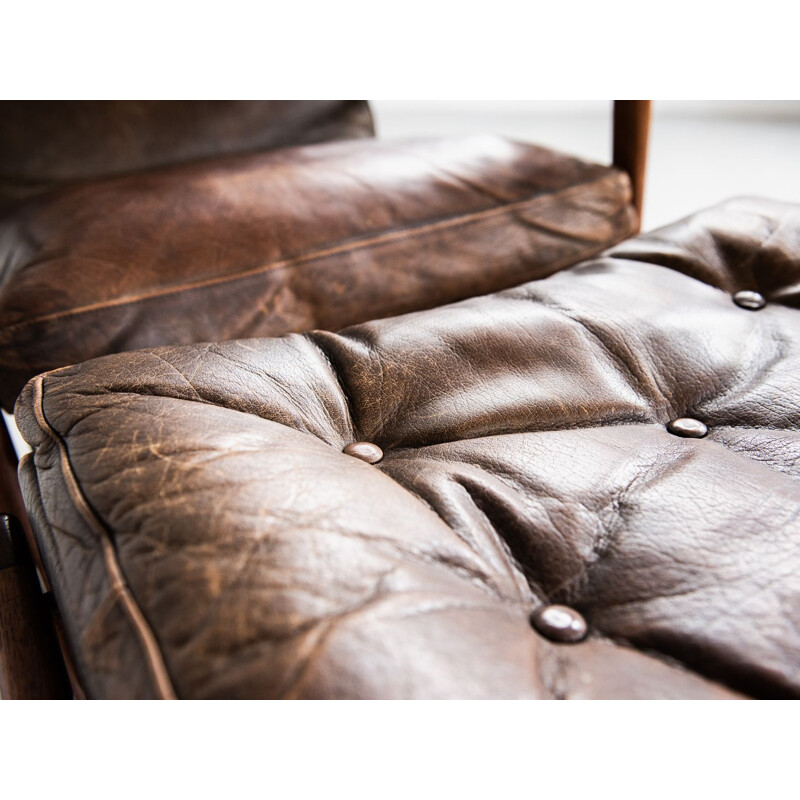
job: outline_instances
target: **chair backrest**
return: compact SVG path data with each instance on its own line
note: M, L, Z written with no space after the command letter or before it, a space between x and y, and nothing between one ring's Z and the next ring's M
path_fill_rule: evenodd
M93 179L171 164L229 154L340 139L365 137L375 134L367 101L4 101L0 103L0 210L66 181Z
M367 101L0 101L0 210L66 181L92 179L197 159L284 146L374 135L373 121ZM614 106L614 132L613 163L631 176L635 205L641 214L651 101L618 99Z

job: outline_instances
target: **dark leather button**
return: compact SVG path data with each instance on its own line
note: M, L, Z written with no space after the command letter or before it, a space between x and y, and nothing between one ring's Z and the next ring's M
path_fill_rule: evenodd
M369 442L353 442L344 447L343 452L348 455L358 458L370 464L374 464L380 461L383 457L383 450L378 446Z
M586 637L588 630L587 624L583 616L573 609L562 605L545 605L531 614L531 622L534 628L543 636L553 641L564 643L578 643Z
M760 293L752 291L740 291L733 295L733 300L736 305L749 310L758 310L762 308L766 305L766 300Z
M678 436L689 438L702 438L706 436L708 432L708 427L702 422L696 419L685 417L687 418L678 418L669 422L666 429L671 433Z

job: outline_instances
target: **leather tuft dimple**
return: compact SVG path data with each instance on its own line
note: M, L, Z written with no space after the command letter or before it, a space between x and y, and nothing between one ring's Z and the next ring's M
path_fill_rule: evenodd
M733 300L736 305L747 310L758 310L763 308L766 304L765 298L758 292L745 290L737 292L733 296Z
M543 636L553 641L561 643L576 643L582 641L587 635L588 627L584 617L577 611L569 607L561 605L546 605L531 614L531 623L535 630Z
M706 436L708 432L708 427L701 421L693 418L683 417L670 421L667 426L667 430L674 435L687 438L702 438Z
M367 442L355 442L347 445L342 451L346 454L352 456L371 464L378 463L383 457L383 452L381 448L373 443Z

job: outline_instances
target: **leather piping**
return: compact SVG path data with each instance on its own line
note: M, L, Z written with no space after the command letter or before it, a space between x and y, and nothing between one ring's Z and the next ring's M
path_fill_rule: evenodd
M615 170L602 177L523 200L402 229L382 233L317 250L296 257L282 259L242 271L232 275L224 275L200 281L190 282L157 290L90 304L19 321L0 329L0 336L14 330L54 320L136 303L161 297L233 282L261 274L297 266L354 251L440 230L463 226L474 221L517 212L559 196L568 197L589 185L617 182L621 179L628 184L627 200L621 207L629 207L630 192L629 181L625 173ZM564 235L559 231L543 226L539 227L554 235Z
M37 422L41 428L58 447L61 470L70 497L75 507L89 528L98 538L101 543L108 576L111 583L110 593L120 600L121 607L129 619L142 647L149 671L153 679L155 690L161 699L176 699L176 695L161 651L154 634L132 594L123 574L115 549L108 532L90 506L82 491L72 468L65 442L47 420L43 408L43 376L38 376L34 381L34 411Z

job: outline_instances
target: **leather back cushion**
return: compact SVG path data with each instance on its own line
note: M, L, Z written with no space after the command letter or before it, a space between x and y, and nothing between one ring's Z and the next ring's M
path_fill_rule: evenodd
M22 393L16 416L35 454L23 464L25 496L86 690L95 696L291 697L732 697L735 690L759 697L800 697L800 280L800 206L744 200L713 209L552 277L442 308L359 325L344 331L114 355L38 378ZM544 603L565 603L585 615L590 635L582 644L557 645L531 628L528 614ZM668 432L669 421L690 416L709 426L706 438L683 438ZM341 452L357 439L373 442L384 450L383 460L371 465ZM730 293L759 290L768 302L756 312L735 305Z
M372 119L366 101L4 101L0 103L0 210L61 182L97 178L215 156L338 139L373 135Z
M336 329L353 323L432 306L500 288L558 270L629 235L636 225L627 176L617 170L493 136L394 143L371 140L331 143L221 159L68 187L26 204L0 222L0 373L3 403L9 408L25 381L37 373L111 352L150 346L279 334L316 328Z

